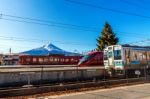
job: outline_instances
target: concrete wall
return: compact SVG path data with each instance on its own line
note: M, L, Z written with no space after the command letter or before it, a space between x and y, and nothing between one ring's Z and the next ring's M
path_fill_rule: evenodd
M103 70L101 69L95 69L93 70L72 70L56 71L46 71L40 72L42 71L36 72L38 71L34 72L18 72L2 73L0 71L0 87L9 86L13 86L17 85L20 86L24 85L28 83L28 80L30 80L31 84L49 83L56 82L68 81L72 81L88 79L92 79L96 77L101 77L103 73Z

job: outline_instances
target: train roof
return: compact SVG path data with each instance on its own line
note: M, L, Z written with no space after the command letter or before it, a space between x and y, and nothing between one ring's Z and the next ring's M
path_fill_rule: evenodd
M122 45L122 47L126 47L139 48L145 48L150 49L150 46L142 46L132 45L124 44L126 45Z
M126 44L124 45L113 45L111 46L119 47L128 48L133 50L142 51L140 50L146 51L150 51L150 46L139 46ZM109 46L105 48L104 51L107 50L107 49Z
M104 53L100 51L93 51L86 53L89 55L97 53Z
M150 46L136 46L126 45L122 45L123 47L130 48L134 50L141 50L146 51L150 51Z

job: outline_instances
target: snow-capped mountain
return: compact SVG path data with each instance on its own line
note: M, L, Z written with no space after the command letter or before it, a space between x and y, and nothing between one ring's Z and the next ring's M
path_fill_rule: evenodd
M49 51L55 50L59 51L63 51L63 50L50 43L51 44L47 44L42 47L46 49Z
M30 50L29 51L21 52L21 54L30 55L48 55L59 54L57 55L61 54L59 55L72 56L76 56L81 55L79 53L75 53L66 51L59 48L51 43L49 44L47 44L41 47Z

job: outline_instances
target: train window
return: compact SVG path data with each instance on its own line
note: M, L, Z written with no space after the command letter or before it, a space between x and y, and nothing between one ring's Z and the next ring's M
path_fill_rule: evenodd
M110 52L108 52L108 58L112 58L112 51Z
M112 47L108 47L109 50L112 50Z
M137 60L137 54L135 52L134 56L134 60Z
M44 62L48 62L48 58L44 58Z
M142 58L143 60L147 58L146 57L143 53Z
M71 59L72 63L74 60L72 57Z
M75 62L76 62L80 61L76 59Z
M49 60L50 61L52 62L53 61L53 57L50 57Z
M29 62L30 60L30 58L26 58L26 61Z
M43 62L43 58L39 58L39 62Z
M121 58L121 50L114 50L114 59L116 60L120 60Z
M69 60L70 59L65 59L65 62L68 62Z
M104 52L104 60L108 60L107 53L108 52Z
M130 58L130 50L125 50L126 52L126 57L129 58Z
M61 62L64 62L64 59L60 59Z
M38 60L35 58L33 58L33 62L36 62Z
M87 60L92 56L88 55L85 55L80 61L82 62Z
M57 58L54 58L54 61L57 62Z

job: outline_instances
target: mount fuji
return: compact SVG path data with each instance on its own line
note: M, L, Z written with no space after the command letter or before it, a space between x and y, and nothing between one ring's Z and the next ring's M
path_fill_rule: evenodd
M51 43L50 43L48 44L47 44L41 47L30 50L29 51L21 52L21 54L28 55L57 55L55 54L59 55L72 56L78 56L82 54L71 52L69 52L59 48Z

